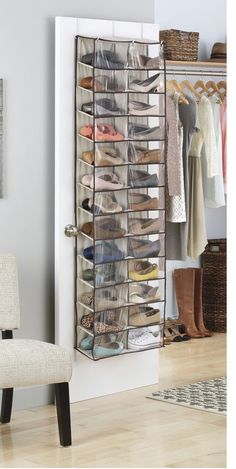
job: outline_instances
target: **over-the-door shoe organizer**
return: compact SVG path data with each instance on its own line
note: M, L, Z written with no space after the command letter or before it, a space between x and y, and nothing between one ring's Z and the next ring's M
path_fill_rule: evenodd
M78 228L76 243L76 319L76 349L95 360L132 352L147 350L163 346L163 333L166 283L165 262L165 126L166 119L165 102L165 66L163 54L163 47L161 43L89 38L76 36L75 114L76 120L76 224Z

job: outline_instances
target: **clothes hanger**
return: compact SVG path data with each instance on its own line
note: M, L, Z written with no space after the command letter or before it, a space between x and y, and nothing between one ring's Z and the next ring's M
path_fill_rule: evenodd
M176 91L178 92L180 96L179 98L179 102L183 104L189 104L189 102L185 96L183 92L179 82L175 78L170 80L166 81L167 91Z
M221 102L222 94L219 89L215 81L213 80L209 80L206 84L206 88L209 90L208 95L209 97L212 96L212 95L217 93L218 97L220 98L220 102ZM211 90L212 88L212 92Z
M185 80L182 81L180 85L181 87L182 92L184 89L185 88L189 89L193 95L199 98L202 96L193 86L193 85L187 78L187 72L185 72L186 77Z
M207 89L204 81L202 80L204 79L200 79L196 81L194 85L194 89L196 90L200 89L199 93L200 93L202 97L202 95L204 92L208 93L208 89Z
M222 80L218 82L217 85L218 89L220 89L224 88L225 91L227 91L227 84L225 80Z
M220 92L221 89L224 89L223 93L222 91L222 96L224 100L227 95L227 84L225 80L222 80L217 83L217 86Z

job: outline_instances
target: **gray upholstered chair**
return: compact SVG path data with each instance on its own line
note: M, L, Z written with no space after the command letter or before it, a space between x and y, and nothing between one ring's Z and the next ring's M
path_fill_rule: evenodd
M13 339L13 335L12 331L19 328L20 324L20 313L18 287L18 278L16 260L12 254L0 255L0 329L4 340L0 340L0 389L2 389L2 403L0 420L2 424L10 422L13 396L13 389L16 387L26 387L38 385L42 385L55 384L55 392L60 442L62 446L67 446L71 445L71 430L69 396L69 382L71 378L72 370L72 362L70 354L67 350L53 344L42 342L37 340L23 339Z

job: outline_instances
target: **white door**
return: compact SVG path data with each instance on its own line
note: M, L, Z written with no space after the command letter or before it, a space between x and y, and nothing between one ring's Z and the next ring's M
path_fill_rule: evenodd
M69 238L64 235L65 225L74 224L74 212L75 208L74 199L74 52L75 35L79 34L87 36L115 36L120 37L158 40L159 30L157 25L136 23L59 17L56 21L56 56L55 113L55 315L55 331L56 343L72 350L74 359L73 374L70 390L72 402L117 392L151 384L158 382L158 350L152 350L124 356L119 356L97 362L93 362L74 349L75 339L75 308L74 289L75 281L74 264L75 260L74 249L74 238Z

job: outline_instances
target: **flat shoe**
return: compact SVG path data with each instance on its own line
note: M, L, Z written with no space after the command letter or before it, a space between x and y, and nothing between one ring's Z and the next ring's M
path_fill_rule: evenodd
M93 281L94 276L93 269L86 269L82 271L82 279L86 281Z
M138 284L134 284L130 285L129 292L129 296L130 302L141 303L147 302L160 299L159 287L153 287L149 285L140 283Z
M95 357L98 358L102 358L120 354L121 353L122 353L124 347L122 342L112 342L108 344L98 345L96 344L94 347L93 352Z
M103 84L99 81L101 80L95 79L93 81L93 77L89 76L90 77L85 77L80 80L80 85L82 88L89 89L89 90L94 89L94 91L103 91Z
M103 194L95 198L95 203L94 212L95 214L106 213L118 213L122 211L124 209L119 204L112 199L112 197L107 194ZM91 204L93 203L93 198L89 199Z
M119 107L114 99L104 98L103 98L101 99L96 100L95 104L96 114L99 115L105 115L103 116L109 115L107 116L114 115L120 115L125 114L125 110Z
M94 152L92 151L86 151L82 153L82 157L83 161L87 162L88 164L93 165L94 163Z
M161 60L159 56L151 58L142 54L139 57L140 62L143 68L152 69L159 69L161 66L162 61Z
M149 195L145 194L141 194L132 192L129 196L129 203L128 205L129 209L134 210L145 210L158 209L159 207L159 202L158 198L151 198Z
M143 115L158 115L158 106L156 105L150 105L146 103L138 101L132 100L130 100L129 103L129 114L132 115L142 116Z
M80 347L84 350L91 350L93 346L93 337L88 335L89 336L87 336L83 339L82 340L80 343Z
M92 115L93 113L93 102L90 102L82 104L81 109L84 112Z
M157 264L146 261L138 260L140 261L130 261L129 264L129 278L133 280L147 280L154 279L158 278L159 273L158 272L158 268Z
M88 65L95 66L99 68L108 69L123 69L124 67L124 63L122 62L117 54L111 51L105 49L101 51L97 51L94 55L94 52L86 54L82 56L81 61L82 62Z
M105 242L98 243L96 244L95 249L95 262L99 264L101 263L108 262L113 262L124 259L125 255L117 246L114 242L109 242L103 241ZM83 252L84 257L89 260L94 260L94 257L93 246L89 246L89 247L84 249Z
M124 140L124 135L116 131L116 129L110 124L97 124L95 127L95 140L102 141L120 141Z
M143 124L144 125L139 124L139 125L133 123L129 123L129 137L137 140L141 139L142 140L148 139L147 140L153 139L151 140L157 140L161 138L161 131L160 126L156 126L152 128L148 126Z
M128 178L128 185L135 188L144 187L157 187L159 184L158 178L156 174L149 174L147 171L135 170L131 169L129 169Z
M161 248L161 244L159 239L154 241L141 240L139 239L134 238L132 239L128 239L128 251L129 255L136 258L149 257L154 257L158 256Z
M160 219L144 219L132 218L129 222L129 232L133 234L137 234L141 235L154 233L158 233L160 229L161 221Z
M97 116L101 116L120 115L125 114L125 113L124 109L118 107L115 100L114 100L107 98L103 98L95 101L95 115ZM90 102L82 104L81 110L86 113L93 115L94 114L93 103L94 102Z
M86 292L79 296L79 301L85 305L91 307L89 308L93 308L93 294L91 293Z
M86 328L90 330L93 329L94 319L94 314L92 313L88 313L90 314L83 315L81 319L81 325Z
M119 180L116 174L114 173L102 173L97 176L94 177L93 174L84 175L81 180L81 183L88 187L93 188L94 188L94 180L95 178L95 189L98 190L115 190L123 188L123 184L119 182Z
M93 126L91 124L87 124L89 125L86 125L82 127L81 127L79 131L80 135L84 136L84 137L92 139L93 137Z
M83 252L84 257L88 260L93 260L93 246L91 246L89 247L84 249Z
M95 177L95 188L97 191L100 190L107 190L105 191L114 190L118 190L124 188L123 183L119 182L119 181L115 173L108 173L104 174L99 177ZM93 188L93 178L90 183L90 187Z
M87 235L91 237L93 237L93 223L91 222L87 222L83 224L81 228L81 231Z
M104 311L108 309L111 309L118 308L124 305L125 301L126 300L117 299L113 300L111 299L97 298L95 302L95 307L96 311Z
M140 307L130 307L129 312L129 325L134 326L144 326L155 323L159 323L161 319L160 315L160 311L161 310L148 307L142 307L138 306Z
M95 230L96 238L103 239L115 238L122 237L126 234L126 230L121 228L121 227L120 223L114 220L113 218L105 217L105 219L103 220L99 220L95 225Z
M117 151L114 148L110 147L101 147L97 149L95 156L95 162L97 166L111 166L118 165L123 163L123 160L117 155Z
M174 334L174 332L170 330L166 327L165 326L164 333L164 337L171 342L182 342L184 341L180 335L181 334Z
M144 147L142 147L134 146L131 142L128 149L128 159L130 162L138 164L139 163L160 163L161 161L161 153L160 149L148 149Z
M91 199L87 198L83 200L82 203L82 208L83 208L88 211L91 212L91 206L89 204L89 200Z

